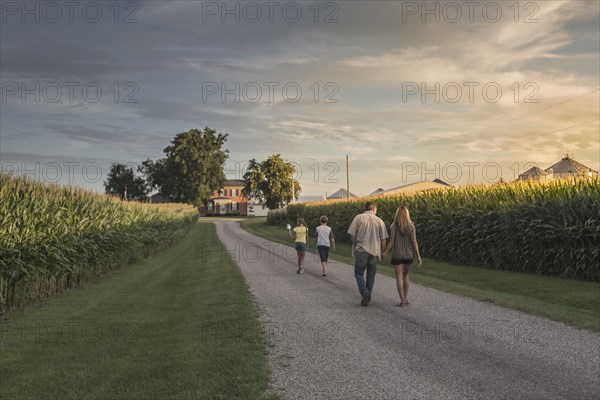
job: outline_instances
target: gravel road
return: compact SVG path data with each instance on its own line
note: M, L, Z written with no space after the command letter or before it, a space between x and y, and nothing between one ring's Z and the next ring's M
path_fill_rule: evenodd
M248 233L235 221L217 221L217 232L224 246L218 250L235 258L260 307L263 330L269 344L269 360L272 371L272 390L290 399L600 399L600 334L490 304L412 284L409 295L412 305L401 308L394 305L399 301L393 278L377 275L371 306L361 307L352 267L330 260L328 277L322 277L319 260L308 253L304 274L296 274L294 248L274 243Z

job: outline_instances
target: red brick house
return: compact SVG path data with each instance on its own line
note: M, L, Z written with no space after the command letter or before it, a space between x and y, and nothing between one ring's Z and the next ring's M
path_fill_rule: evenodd
M240 180L226 180L223 188L214 192L210 200L203 206L200 209L201 216L216 216L223 215L244 216L248 215L248 199L243 195L242 190L244 186L244 182Z

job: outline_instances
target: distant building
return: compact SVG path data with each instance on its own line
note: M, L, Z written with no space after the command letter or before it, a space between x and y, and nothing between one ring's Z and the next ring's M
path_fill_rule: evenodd
M170 201L168 197L159 192L149 197L149 202L152 203L156 204L163 203L169 203Z
M517 181L530 181L542 183L555 180L574 179L589 179L598 177L598 172L574 160L572 154L567 153L561 160L544 170L537 167L532 167L518 176Z
M510 184L502 179L504 178L500 178L497 182L492 185L492 187L504 187L509 185Z
M326 198L322 195L300 195L297 201L296 202L306 203L309 202L324 201L325 199Z
M545 172L552 174L555 179L586 179L598 177L598 172L574 160L571 155L567 153L562 159L545 170Z
M535 166L520 174L517 180L520 181L532 181L542 183L550 181L554 179L553 173L551 171L547 172L543 170L536 166Z
M435 181L422 181L414 183L399 186L374 194L376 196L388 195L407 194L413 194L415 193L433 190L448 190L454 187L440 180L436 179Z
M441 185L451 186L451 185L445 182L440 179L437 178L433 180L434 183L443 184Z
M262 203L258 201L252 201L248 206L248 215L253 216L267 216L270 210L266 205L265 203Z
M336 199L354 198L355 198L359 197L357 196L351 192L347 192L347 190L342 188L339 189L339 190L328 196L327 195L327 200Z
M244 186L244 181L238 180L226 180L222 188L214 192L210 200L206 202L206 204L200 207L201 216L222 216L226 215L235 216L244 216L248 215L248 199L243 195L242 190Z
M380 194L386 191L382 188L379 188L377 189L371 193L367 195L367 197L371 196L375 196Z

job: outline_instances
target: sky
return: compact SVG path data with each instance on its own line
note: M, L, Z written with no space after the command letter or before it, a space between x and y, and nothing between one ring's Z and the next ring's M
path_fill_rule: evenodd
M361 195L426 179L440 179L455 185L511 181L534 164L545 169L569 152L578 161L598 171L600 162L600 2L594 1L416 1L271 1L243 2L163 1L21 2L1 0L0 31L0 158L3 171L54 183L74 185L101 192L111 163L120 162L135 166L147 158L158 159L177 133L208 127L228 134L229 159L225 167L227 179L241 179L248 159L263 160L276 152L296 166L303 195L326 195L346 186L346 154L349 160L350 192Z

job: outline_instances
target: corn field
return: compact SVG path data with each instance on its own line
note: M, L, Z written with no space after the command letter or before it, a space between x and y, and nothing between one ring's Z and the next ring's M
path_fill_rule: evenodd
M561 181L544 184L524 183L491 187L475 186L445 191L424 192L405 196L401 195L371 198L378 204L378 214L389 227L398 205L407 205L417 229L417 238L424 256L454 263L596 281L600 281L600 180ZM312 235L321 215L327 215L338 240L350 241L346 232L355 214L362 212L366 198L349 200L326 201L316 203L288 205L287 210L276 210L269 213L268 223L278 225L294 222L297 217L303 217L309 225Z
M78 285L83 280L103 274L119 266L141 260L149 255L167 247L180 238L197 218L197 210L191 206L179 204L167 204L157 205L123 202L114 198L74 188L53 186L20 178L0 174L0 314L15 306L20 306L65 288Z

